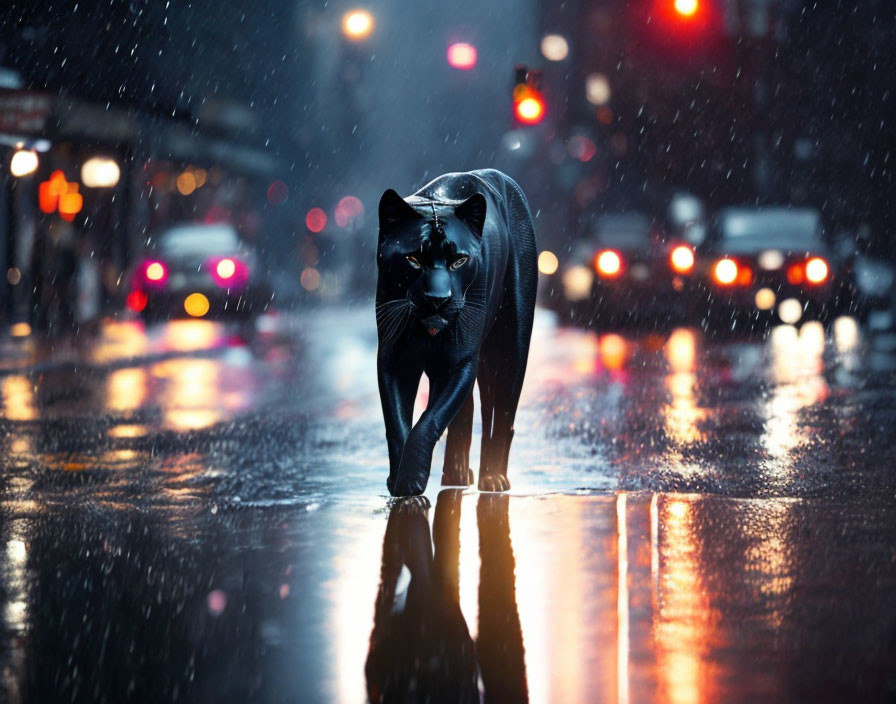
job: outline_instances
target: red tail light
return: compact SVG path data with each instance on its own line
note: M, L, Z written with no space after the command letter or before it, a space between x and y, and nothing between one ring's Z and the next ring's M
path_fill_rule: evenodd
M738 280L739 268L736 262L732 259L728 258L724 258L716 262L712 272L717 283L724 285L732 285Z
M602 251L595 255L593 263L595 271L601 276L607 278L615 278L621 273L623 265L623 258L617 251L607 249Z
M141 312L146 308L148 301L148 297L146 293L139 289L133 289L128 295L126 299L126 304L129 309L135 312Z
M805 277L810 283L819 284L827 280L829 273L829 265L822 257L813 257L806 262L805 269Z
M679 245L672 250L670 256L670 265L676 272L684 274L692 271L695 263L695 258L693 249L686 245Z
M210 259L207 263L207 268L216 284L222 288L237 289L244 287L248 279L249 272L246 263L235 257L222 257Z
M145 282L149 285L155 287L161 287L166 283L168 275L168 271L163 262L156 260L148 260L142 264L142 272Z

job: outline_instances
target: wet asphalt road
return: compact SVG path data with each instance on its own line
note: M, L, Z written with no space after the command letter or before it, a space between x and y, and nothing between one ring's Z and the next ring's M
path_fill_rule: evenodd
M691 330L623 336L557 329L549 314L539 314L511 460L509 496L439 487L440 443L426 500L391 503L385 495L386 453L374 371L375 333L370 310L323 310L263 320L254 331L192 320L145 329L136 322L106 323L96 338L55 346L5 338L0 349L2 471L0 475L0 699L11 701L358 701L373 700L619 702L887 701L896 699L896 454L892 441L896 418L896 343L889 334L869 335L845 318L830 330L777 328L766 341L714 340Z

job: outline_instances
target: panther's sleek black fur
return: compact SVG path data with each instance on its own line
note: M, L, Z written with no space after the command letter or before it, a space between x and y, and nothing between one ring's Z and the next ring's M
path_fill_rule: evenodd
M479 481L481 491L508 490L507 465L516 410L526 368L537 284L535 229L526 199L517 183L499 171L488 169L440 176L406 199L387 189L379 204L378 278L376 308L379 339L378 374L390 458L389 491L395 496L418 495L426 490L434 445L448 427L442 485L469 485L474 480L469 464L473 409L472 389L478 379L483 425ZM411 427L415 396L423 372L430 380L429 404L416 425Z

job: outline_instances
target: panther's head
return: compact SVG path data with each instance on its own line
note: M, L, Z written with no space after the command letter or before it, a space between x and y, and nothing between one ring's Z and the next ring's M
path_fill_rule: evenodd
M389 323L389 313L403 306L432 335L438 334L459 316L466 306L479 306L481 302L469 300L467 294L480 288L473 287L482 264L482 235L486 214L486 198L477 193L458 205L432 204L425 200L412 206L390 188L383 194L379 206L379 240L377 258L379 272L378 293L378 322Z

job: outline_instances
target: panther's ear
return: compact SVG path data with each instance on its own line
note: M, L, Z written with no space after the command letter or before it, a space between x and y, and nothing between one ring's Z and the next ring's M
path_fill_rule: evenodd
M379 234L380 242L397 224L409 220L423 217L416 211L393 189L388 189L383 194L380 200L378 211L379 215Z
M480 193L476 193L455 208L455 215L466 224L477 238L481 238L486 216L486 198Z

